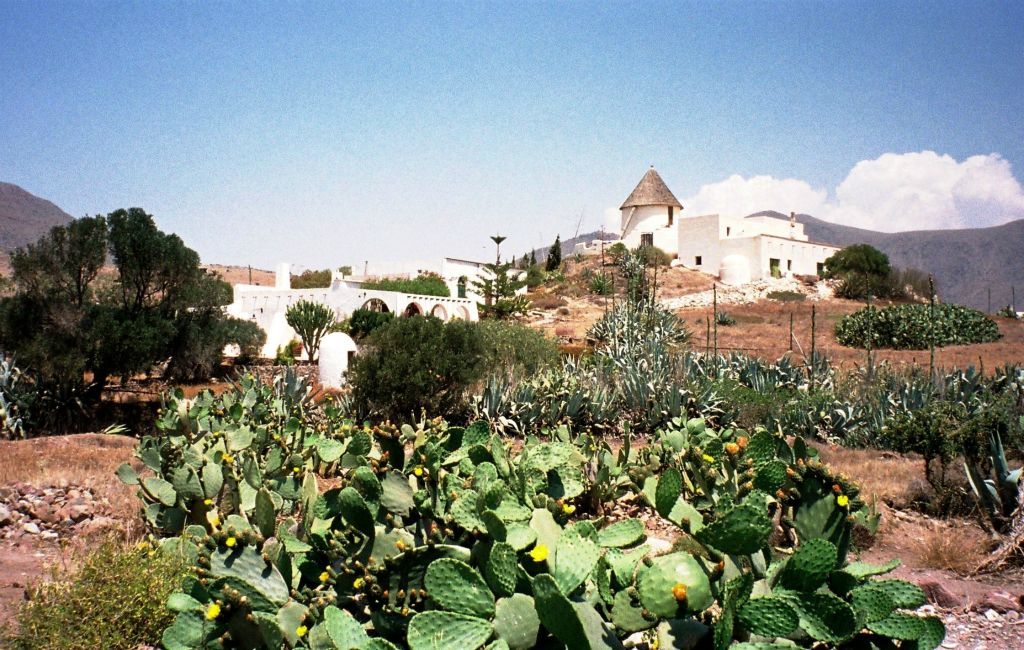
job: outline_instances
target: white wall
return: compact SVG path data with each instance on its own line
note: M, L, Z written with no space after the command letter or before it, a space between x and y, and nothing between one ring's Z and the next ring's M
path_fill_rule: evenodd
M474 321L479 319L476 301L451 297L421 296L396 292L362 289L358 281L335 281L330 289L280 289L251 285L234 285L234 301L226 310L230 315L255 322L267 335L267 340L260 354L265 357L273 357L278 347L286 344L295 338L295 333L284 320L284 315L289 306L303 300L322 303L331 308L338 319L345 319L355 310L363 307L369 300L376 299L382 301L390 312L401 315L409 304L415 303L424 314L433 314L445 320L460 319Z
M677 208L673 210L674 226L668 226L668 206L640 206L633 208L625 208L621 210L621 226L623 230L621 239L628 248L632 249L641 245L641 235L648 233L653 234L653 242L656 247L660 248L671 255L676 255L678 251L678 241L677 226L681 220L681 211Z
M720 215L704 215L696 217L688 217L678 222L676 250L679 262L685 267L717 275L722 255L720 243L720 234L723 230L720 223ZM696 256L701 256L701 265L696 264Z
M746 219L744 220L753 224L757 233L778 237L803 241L807 241L807 237L804 233L804 225L798 222L794 224L787 219L782 219L766 216L759 216Z
M836 247L815 243L766 236L761 238L761 259L756 271L752 268L752 274L762 277L770 277L770 259L775 258L780 260L779 267L782 275L818 275L817 266L840 249Z

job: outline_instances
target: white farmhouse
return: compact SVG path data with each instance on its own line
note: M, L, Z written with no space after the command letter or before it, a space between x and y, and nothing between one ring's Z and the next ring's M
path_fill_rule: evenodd
M279 347L287 344L296 337L294 330L287 324L285 315L288 307L302 300L322 303L331 308L338 319L344 319L359 308L390 312L398 316L431 315L446 321L459 319L473 321L478 320L477 301L466 295L464 275L451 277L452 297L425 296L392 291L383 291L363 288L363 282L333 273L330 288L292 289L290 282L290 268L288 264L280 264L277 268L274 287L240 284L234 286L233 302L225 309L230 315L257 323L268 336L261 353L262 357L273 357ZM462 273L463 267L457 265L448 270Z
M719 276L722 283L735 285L770 277L821 274L825 260L841 248L832 245L810 241L794 214L787 219L763 215L742 216L710 215L682 217L683 207L652 166L620 207L621 220L620 241L631 248L643 245L654 245L677 259L674 264ZM591 242L577 247L577 253L590 254L596 253L603 242ZM605 247L615 243L605 241Z

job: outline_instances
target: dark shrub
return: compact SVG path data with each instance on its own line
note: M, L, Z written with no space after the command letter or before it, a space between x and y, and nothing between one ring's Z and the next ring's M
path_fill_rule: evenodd
M362 353L356 357L348 373L355 408L361 417L387 418L395 422L408 422L416 420L425 412L431 416L459 420L464 415L468 391L485 373L483 338L479 329L472 323L461 321L446 323L431 317L397 318L374 331L367 339Z

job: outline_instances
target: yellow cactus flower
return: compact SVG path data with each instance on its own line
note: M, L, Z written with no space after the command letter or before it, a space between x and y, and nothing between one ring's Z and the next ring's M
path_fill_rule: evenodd
M293 469L293 473L297 474L300 472L300 468L298 467L294 467Z
M687 586L681 583L676 583L672 588L672 592L673 596L677 602L681 602L686 600L687 596Z
M740 446L736 443L730 442L731 443L726 443L724 447L726 451L729 455L734 455L738 454L740 450Z
M562 504L562 510L566 515L570 515L575 512L576 508L570 504Z
M207 520L210 524L212 528L216 529L221 525L221 521L219 516L216 511L207 511Z
M308 628L304 625L300 625L296 630L295 632L297 637L301 637L305 636L308 631Z
M702 456L703 460L707 462L708 463L714 463L716 459L712 456L708 454L703 454Z
M413 470L414 475L418 477L422 476L424 472L422 467L420 466L416 466Z
M231 536L226 539L225 544L227 547L232 548L237 545L237 541L235 537Z
M359 589L363 587L364 582L363 578L359 577L360 578L356 578L353 582L353 588L355 589Z
M321 583L327 583L330 578L330 574L326 571L325 571L320 574L319 579Z
M229 465L234 463L234 457L229 454L225 454L224 453L223 458L224 463L229 464Z
M529 555L533 560L535 562L543 562L548 558L549 550L547 546L543 544L538 544L530 551Z
M655 636L653 640L650 644L650 646L652 650L658 650L660 643L659 637Z
M213 501L212 499L208 498L203 501L205 506L212 506L214 502Z
M837 504L841 507L846 508L849 504L849 497L841 493L836 499Z
M215 603L211 603L207 609L205 615L206 619L211 621L217 618L221 612L221 608L219 604Z

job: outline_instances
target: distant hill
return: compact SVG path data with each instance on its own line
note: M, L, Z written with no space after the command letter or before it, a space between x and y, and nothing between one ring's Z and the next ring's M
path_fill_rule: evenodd
M53 227L70 221L74 218L49 201L36 196L16 185L0 182L0 251L8 253L17 248L36 241Z
M1011 301L1011 286L1016 286L1018 294L1017 309L1024 303L1024 220L1018 220L999 226L985 228L950 230L929 230L886 233L845 226L821 220L801 213L796 219L805 226L805 232L812 240L845 246L864 242L886 253L893 265L918 269L934 274L941 300L972 306L984 310L988 305L988 289L992 291L992 308L997 310ZM780 213L767 211L755 214L788 218Z
M602 239L602 237L606 240L616 240L619 233L595 231L590 233L581 234L572 238L561 240L561 249L563 259L572 254L576 244L588 242ZM542 262L547 259L551 244L550 245L532 250L535 255L538 262ZM522 254L518 254L515 259L521 259ZM529 255L529 251L525 254Z

